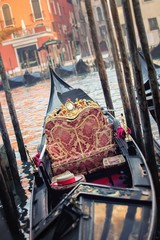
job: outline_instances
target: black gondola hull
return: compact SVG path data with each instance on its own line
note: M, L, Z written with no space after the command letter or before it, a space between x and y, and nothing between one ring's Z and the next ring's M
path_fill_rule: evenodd
M71 187L59 188L51 187L56 185L52 185L53 170L51 167L51 160L46 150L45 139L46 116L44 122L44 129L42 134L41 145L43 149L40 158L41 162L34 181L31 205L31 219L30 240L41 239L80 239L98 239L127 239L131 238L138 239L151 239L154 237L156 224L156 204L154 187L149 170L144 157L136 144L131 137L128 141L118 137L114 133L114 139L117 145L116 152L117 156L121 156L125 161L118 164L117 160L112 162L113 165L104 165L104 168L98 170L91 173L85 173L85 181L80 182ZM52 112L55 108L59 108L69 97L69 101L73 102L77 99L85 99L87 102L92 100L86 93L79 89L74 89L66 83L50 68L51 82L51 91L50 98L46 115ZM113 124L115 133L119 126L119 122L107 111L103 110L103 114L109 123ZM67 122L73 122L69 118ZM106 162L108 163L108 157Z

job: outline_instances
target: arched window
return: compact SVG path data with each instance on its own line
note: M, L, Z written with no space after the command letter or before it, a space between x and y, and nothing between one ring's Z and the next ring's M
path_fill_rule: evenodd
M99 27L101 37L105 38L107 34L106 26L104 25Z
M98 19L99 21L103 21L103 17L102 12L100 7L97 7L97 11Z
M3 14L4 18L5 26L8 26L13 25L13 20L12 20L10 8L8 4L4 4L2 7Z
M116 0L117 7L123 6L122 5L122 0Z
M80 8L79 13L79 19L83 21L84 21L84 16L82 10Z
M34 14L34 18L37 19L38 19L42 18L42 14L40 6L39 0L33 0L31 1Z
M105 41L101 41L100 44L100 48L101 52L107 51L108 49Z

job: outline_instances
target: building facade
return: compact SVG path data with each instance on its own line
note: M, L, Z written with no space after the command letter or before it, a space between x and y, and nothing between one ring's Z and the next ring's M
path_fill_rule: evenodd
M6 70L9 74L18 72L22 72L29 68L30 69L46 65L48 57L54 60L55 65L64 61L64 58L69 59L71 58L71 51L68 46L70 46L70 42L66 43L66 39L68 40L66 33L66 31L70 31L72 23L76 22L75 21L72 4L66 0L25 0L21 1L17 0L4 0L0 2L0 26L1 38L0 51L4 64ZM8 34L10 31L12 34ZM48 47L41 47L46 46Z
M151 49L156 46L160 43L160 10L159 12L160 6L160 1L158 0L139 0L142 15L146 33L150 49ZM121 1L123 0L116 0L118 9L119 16L121 24L124 37L127 43L126 30L126 26L124 18L122 6ZM137 31L137 27L136 27L134 15L133 10L132 12L133 19L136 35L137 39L137 43L138 47L141 47ZM131 5L131 10L132 8L132 3Z
M79 35L80 41L80 49L82 57L93 56L95 55L91 36L87 13L85 5L85 0L72 0L74 8L76 18L77 22ZM97 0L92 0L94 1L91 1L95 23L97 31L98 40L99 40L100 49L103 53L108 51L108 38L106 26L102 8L100 0L96 1Z
M159 12L160 6L160 0L139 0L143 19L147 37L149 46L150 48L151 49L156 46L160 43L160 10ZM101 0L91 0L93 11L97 32L99 43L99 44L102 54L109 53L110 44L106 26L103 10L101 3ZM81 6L81 11L82 21L79 17L78 19L78 14L76 14L77 18L77 21L80 26L80 27L82 34L80 34L81 43L82 44L84 49L85 46L85 50L82 49L82 53L84 52L88 54L90 53L94 54L94 51L92 45L92 41L90 35L90 31L89 26L88 19L85 7L85 0L77 1L78 0L73 0L74 4L74 7L77 2L82 5ZM122 29L122 31L125 41L127 47L127 45L126 26L124 18L123 10L121 0L116 0L116 3L120 22ZM137 41L138 48L139 47L141 47L134 18L134 13L133 15L133 19ZM82 23L86 23L84 27L83 28ZM131 7L132 9L132 5L131 3ZM81 55L84 56L86 55Z
M53 15L54 19L54 29L55 31L58 35L58 39L60 39L61 43L58 47L58 55L54 54L54 60L55 60L57 64L58 62L62 65L63 65L65 61L69 60L73 61L76 57L79 47L79 37L78 32L77 23L74 11L73 5L71 1L63 0L50 0L52 17ZM58 56L60 61L56 61L56 56Z

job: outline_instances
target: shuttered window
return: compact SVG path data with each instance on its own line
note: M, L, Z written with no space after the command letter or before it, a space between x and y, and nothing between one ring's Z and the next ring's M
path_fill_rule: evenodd
M103 17L102 12L100 7L97 7L97 8L98 21L103 21Z
M37 19L38 19L42 18L42 14L40 6L39 0L32 0L32 6L34 14L34 18Z
M122 6L122 0L116 0L116 3L117 7Z
M159 29L157 19L155 18L150 18L149 20L148 18L150 30L153 31L151 30L155 30Z
M126 29L126 25L124 24L122 24L121 27L123 35L124 36L128 35L127 34Z
M11 15L10 9L8 4L4 4L2 7L3 14L5 23L5 26L8 26L13 25L13 21Z

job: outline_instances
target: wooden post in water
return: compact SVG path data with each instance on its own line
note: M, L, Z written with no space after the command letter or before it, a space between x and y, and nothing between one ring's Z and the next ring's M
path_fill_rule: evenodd
M129 97L130 105L131 109L131 113L133 121L135 137L136 142L143 153L144 153L144 149L143 138L141 128L140 117L138 111L136 99L135 92L133 84L132 79L130 68L128 60L126 48L125 46L121 28L120 22L117 9L115 0L110 0L110 5L112 17L114 24L116 34L118 41L119 49L121 57L124 73L126 85ZM109 10L108 13L109 15Z
M154 151L153 138L151 128L149 115L145 92L141 70L138 54L137 46L132 17L130 5L129 0L122 0L122 4L127 28L128 41L131 55L133 71L135 74L135 83L137 92L137 96L140 110L140 113L143 131L144 139L145 152L147 163L149 167L155 187L155 188L157 199L159 199L160 195L160 185L158 177L158 173L156 163L155 155Z
M21 184L20 185L20 180L17 167L16 160L11 145L8 134L6 127L4 118L1 106L1 102L0 105L0 130L4 144L6 153L7 155L8 160L10 169L13 177L13 180L15 184L15 186L20 186Z
M15 134L17 141L18 146L22 162L23 161L27 161L27 156L25 150L24 144L21 132L19 125L19 124L16 113L14 106L13 99L10 90L10 88L6 74L1 56L0 57L0 73L2 80L3 85L3 89L4 89L8 106L10 114L12 121L13 126L14 128Z
M4 178L1 167L1 158L0 161L0 199L2 203L8 225L9 228L14 237L13 239L22 239L22 236L20 232L20 226L18 218L19 218L17 208L15 202L13 201L14 197L10 195ZM8 235L6 232L6 239Z
M136 23L139 34L139 36L143 52L146 62L148 70L149 76L149 80L150 86L152 93L154 108L156 119L157 124L159 132L159 136L160 134L160 97L157 78L156 72L154 67L153 62L150 55L148 42L144 25L143 21L140 7L139 0L134 0L132 2L135 18Z
M100 49L97 35L95 23L92 9L91 0L85 0L85 4L87 12L90 28L93 44L96 56L97 63L98 69L99 74L101 82L104 95L106 104L109 111L112 110L113 110L113 105L111 97L110 90L108 82L108 80L104 63ZM114 116L114 112L110 112L113 114Z
M126 89L126 87L120 61L118 53L117 45L115 39L113 29L111 22L109 10L106 0L101 0L102 6L103 6L103 10L106 22L110 40L112 54L114 59L116 72L117 76L118 83L121 97L123 105L127 126L132 129L132 134L133 138L135 138L134 125L132 119L132 115L130 105L130 103Z

